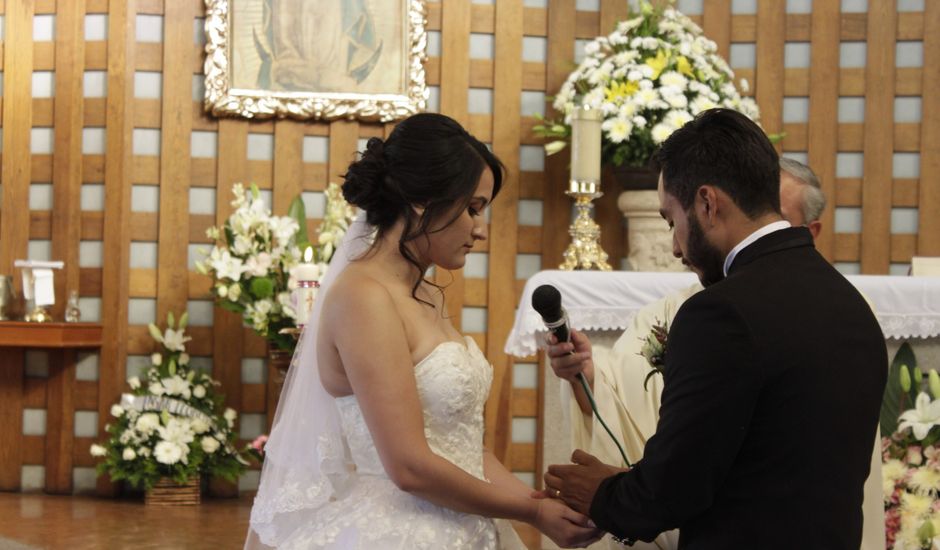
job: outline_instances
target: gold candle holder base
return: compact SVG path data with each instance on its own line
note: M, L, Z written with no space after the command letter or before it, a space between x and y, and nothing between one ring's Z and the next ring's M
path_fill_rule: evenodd
M577 215L569 228L569 235L573 238L563 255L564 260L559 269L568 271L579 269L587 270L594 269L602 271L611 271L611 266L607 263L608 254L604 252L599 242L601 231L599 225L593 220L593 200L603 196L598 182L588 181L571 180L566 195L574 198Z
M53 320L51 315L45 308L41 307L37 307L23 317L26 322L44 323L46 322L50 322Z

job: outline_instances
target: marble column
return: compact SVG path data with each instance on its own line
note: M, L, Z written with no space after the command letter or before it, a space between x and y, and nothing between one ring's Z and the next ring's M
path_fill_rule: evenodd
M681 261L673 256L672 233L667 224L659 214L659 200L657 190L643 190L641 191L624 191L619 195L618 206L627 220L629 252L627 259L630 271L686 271Z

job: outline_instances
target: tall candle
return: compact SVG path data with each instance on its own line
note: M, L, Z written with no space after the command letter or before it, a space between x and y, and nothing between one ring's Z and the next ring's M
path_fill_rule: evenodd
M297 287L292 294L294 308L297 316L296 324L300 329L306 324L313 309L314 302L319 286L320 269L317 265L312 263L312 257L313 249L309 246L304 253L304 263L298 265L293 268L292 274L297 283Z
M571 180L600 183L601 167L601 129L602 119L600 111L585 105L580 107L573 113L571 122L572 132Z

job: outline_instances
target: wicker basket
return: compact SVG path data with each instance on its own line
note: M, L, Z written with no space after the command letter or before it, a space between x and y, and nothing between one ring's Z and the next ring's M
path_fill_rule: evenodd
M163 477L150 490L146 491L145 498L145 504L149 506L182 506L199 505L201 501L201 483L198 477L189 479L186 483L181 485L172 479Z

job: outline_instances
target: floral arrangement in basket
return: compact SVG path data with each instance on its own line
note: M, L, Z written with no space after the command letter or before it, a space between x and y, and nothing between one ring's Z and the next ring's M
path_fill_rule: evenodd
M281 350L293 350L297 335L293 332L298 316L292 301L291 292L297 285L290 272L302 261L302 251L312 248L312 260L320 267L316 270L320 278L354 215L354 211L343 199L339 185L330 182L326 190L326 212L316 246L310 243L307 234L305 208L299 196L290 205L288 216L273 216L262 199L258 187L252 184L247 191L241 183L233 186L233 212L221 227L210 227L206 235L217 242L203 260L196 263L196 270L213 278L213 290L217 303L223 308L241 314L246 325Z
M657 8L645 0L640 1L640 15L619 23L612 34L598 37L585 46L585 57L561 87L554 100L554 108L565 116L562 120L546 120L534 127L535 134L554 139L544 146L548 155L564 149L571 134L571 115L579 106L588 105L602 113L602 158L607 164L644 167L656 147L700 112L717 107L734 109L755 120L759 117L758 107L751 98L742 97L733 82L734 75L727 63L718 55L716 44L704 36L701 28L674 8ZM741 90L748 91L747 81L741 80Z
M237 414L232 408L224 408L222 396L216 392L218 383L205 373L191 368L184 344L192 338L185 335L187 315L183 313L176 327L171 312L167 319L167 328L163 332L154 324L149 325L150 334L162 349L151 356L151 365L139 376L127 380L131 391L122 395L120 404L113 405L110 411L115 420L106 427L108 437L102 445L92 444L90 451L92 455L103 459L97 466L98 474L108 473L113 480L125 480L132 486L149 490L162 478L170 478L181 484L205 475L221 477L233 482L245 469L250 451L235 449L236 435L233 430Z
M886 521L886 548L896 550L940 550L940 376L935 369L926 374L918 367L910 346L904 343L892 363L883 403L881 420L882 434L891 434L882 438L883 464L882 471Z

